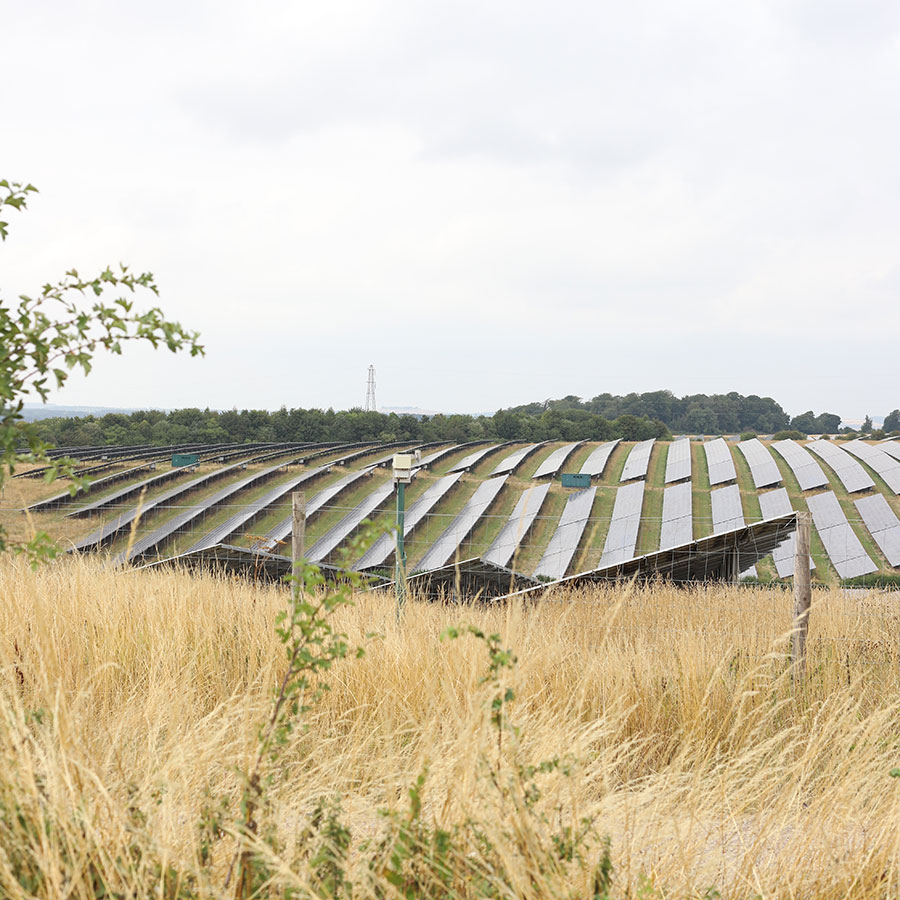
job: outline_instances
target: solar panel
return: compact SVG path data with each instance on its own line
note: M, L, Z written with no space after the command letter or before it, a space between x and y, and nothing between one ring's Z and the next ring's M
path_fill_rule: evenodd
M845 450L872 468L885 482L894 494L900 494L900 461L887 453L881 447L871 445L859 440L853 440L842 444Z
M462 472L455 472L441 478L429 486L425 492L405 511L404 528L404 537L408 536L418 524L457 482L461 476ZM361 570L383 566L396 548L396 536L389 532L378 539L355 565L356 569Z
M853 493L874 487L874 482L857 461L839 446L828 441L818 440L807 445L806 449L815 454L827 463L849 493Z
M556 579L564 576L576 551L591 511L596 493L596 486L570 494L557 527L535 571L535 576Z
M759 496L761 511L763 520L775 519L790 513L793 509L789 495L785 487L776 490L762 493ZM795 562L795 536L792 532L785 542L777 547L772 554L779 578L793 577ZM810 559L810 567L815 568L814 563Z
M879 444L880 449L895 459L900 460L900 441L891 439L883 442Z
M614 507L601 558L598 566L614 565L634 558L641 517L645 485L642 480L621 487L617 490Z
M900 567L900 522L883 495L876 494L855 501L855 505L871 535L892 567Z
M360 526L361 522L378 509L390 495L394 493L394 486L392 481L388 480L368 495L352 510L316 542L307 553L307 558L313 562L325 559L356 529Z
M770 447L781 455L798 481L801 490L806 491L829 485L828 479L818 462L812 457L806 448L792 440L787 439L773 443Z
M454 558L462 541L469 535L478 521L487 511L496 498L509 475L503 475L482 482L457 516L426 552L416 565L413 571L425 571L446 565Z
M730 449L726 441L722 437L703 444L709 471L709 481L712 486L736 480L736 473Z
M650 439L635 444L631 450L627 459L620 481L624 482L635 479L646 477L651 453L654 443L654 439Z
M740 491L737 485L733 485L711 491L710 496L712 510L713 528L713 533L716 534L742 527L746 524L743 513Z
M692 467L691 452L691 443L689 438L682 438L672 442L669 446L666 465L665 484L669 484L691 478Z
M587 474L593 477L602 476L610 456L617 445L620 441L618 439L604 443L595 448L582 465L580 470L580 474Z
M533 477L535 479L543 477L555 475L562 467L566 460L576 448L580 446L583 442L579 441L573 443L567 444L554 450L539 466Z
M511 515L482 558L487 562L500 566L508 567L516 551L527 535L547 496L550 488L550 482L526 488L521 494Z
M761 488L779 484L782 480L781 474L775 461L766 447L756 437L750 440L738 442L737 447L744 456L750 468L755 487Z
M445 456L459 449L465 445L454 444L422 457L416 465L417 468L426 468L439 460Z
M541 442L525 446L515 451L499 462L495 467L491 474L493 476L512 472L531 454L546 442Z
M496 444L476 450L469 454L457 463L449 470L450 472L463 471L467 471L479 463L482 459L508 445L504 443L502 444Z
M807 501L814 523L828 555L838 574L842 579L855 577L877 571L877 567L868 555L852 529L834 493L830 491L808 497Z
M746 525L744 517L739 487L734 485L710 491L713 525L713 533L718 534L740 528ZM755 577L757 573L754 565L740 573L742 577L747 576Z
M693 539L692 518L692 486L688 481L668 487L664 489L662 519L659 549L663 550L689 543Z

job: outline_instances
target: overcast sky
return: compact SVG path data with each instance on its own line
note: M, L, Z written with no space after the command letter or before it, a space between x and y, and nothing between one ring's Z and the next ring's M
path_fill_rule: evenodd
M0 177L34 182L41 190L0 249L0 286L7 301L76 266L84 272L121 260L156 274L165 312L202 333L208 356L198 361L134 347L51 398L70 405L255 407L363 405L368 364L376 365L379 405L477 412L550 397L667 389L680 393L740 391L774 396L790 413L828 409L851 419L900 405L900 3L853 0L773 0L769 2L453 2L101 2L0 0L3 37L0 118Z

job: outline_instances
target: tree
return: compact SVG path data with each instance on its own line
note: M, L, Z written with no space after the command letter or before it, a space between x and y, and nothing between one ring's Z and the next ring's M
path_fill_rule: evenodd
M838 433L841 423L841 417L836 414L823 412L817 418L817 433L829 434Z
M33 295L19 295L17 304L8 304L0 294L0 489L21 462L47 462L48 445L41 440L38 428L24 420L22 412L26 397L36 395L46 402L52 386L62 387L74 369L89 374L94 356L101 350L120 355L125 342L144 341L155 347L164 346L173 352L188 350L192 356L204 354L196 333L166 319L158 306L139 312L131 296L143 290L159 295L152 273L135 274L122 264L116 269L109 267L93 276L83 276L75 269L68 270L60 281L46 283ZM30 195L38 191L33 185L0 180L0 240L7 241L9 223L2 220L6 211L25 211ZM47 534L39 534L29 542L11 541L0 526L0 550L9 549L27 553L32 560L53 556L54 550ZM71 459L51 462L46 476L49 481L61 474L73 476ZM109 292L119 294L109 302L105 298Z
M790 429L801 432L806 435L813 433L817 430L817 421L815 415L811 409L795 417L790 421Z
M895 409L884 418L883 429L886 433L891 433L896 431L900 431L900 409Z
M866 434L871 433L873 429L873 423L871 417L867 414L861 427L859 432Z

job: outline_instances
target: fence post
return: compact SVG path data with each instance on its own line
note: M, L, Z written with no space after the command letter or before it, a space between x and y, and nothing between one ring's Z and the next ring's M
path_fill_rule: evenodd
M292 492L292 570L303 558L305 554L306 495L304 491Z
M795 539L794 574L794 612L791 648L792 680L795 686L801 684L805 675L806 657L806 648L811 600L810 555L811 527L811 518L809 512L798 512Z

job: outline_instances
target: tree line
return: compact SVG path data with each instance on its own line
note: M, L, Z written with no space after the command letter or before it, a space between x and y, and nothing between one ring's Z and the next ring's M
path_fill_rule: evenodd
M842 423L838 414L806 412L791 418L773 398L739 394L675 396L669 391L622 395L602 394L587 400L572 396L503 409L490 416L452 415L414 416L349 409L341 412L332 409L218 410L190 408L171 411L151 410L95 416L50 418L34 423L42 439L56 446L201 443L264 441L467 441L485 439L538 441L543 440L624 440L667 439L673 434L773 434L790 430L802 434L837 433ZM900 411L895 410L885 419L885 431L900 430Z
M622 415L613 420L578 409L564 414L550 409L538 415L518 416L499 412L492 416L438 415L421 417L365 411L358 409L342 411L314 409L244 410L217 411L191 408L169 411L151 410L93 416L48 418L32 423L42 440L59 447L111 445L279 441L315 442L326 441L414 441L531 440L639 440L671 437L664 423L644 417Z

